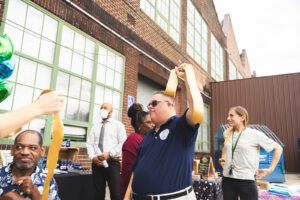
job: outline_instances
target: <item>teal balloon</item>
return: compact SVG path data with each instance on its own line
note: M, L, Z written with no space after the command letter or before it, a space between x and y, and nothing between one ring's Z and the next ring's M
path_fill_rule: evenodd
M6 34L5 34L0 37L0 61L8 60L12 57L14 50L13 44L12 43L8 35Z
M0 62L0 82L2 82L9 78L12 74L15 68L16 62L15 60L8 60Z
M11 93L13 88L13 83L11 82L3 82L5 83L0 83L0 103L6 99Z

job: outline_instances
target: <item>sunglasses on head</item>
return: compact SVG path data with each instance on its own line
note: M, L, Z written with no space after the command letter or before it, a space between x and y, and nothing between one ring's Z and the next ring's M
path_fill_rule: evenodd
M161 101L157 100L154 100L150 102L147 107L149 108L150 106L155 107L161 102L170 102L165 100Z

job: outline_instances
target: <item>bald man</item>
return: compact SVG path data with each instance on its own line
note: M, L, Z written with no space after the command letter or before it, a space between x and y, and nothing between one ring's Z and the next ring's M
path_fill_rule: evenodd
M120 163L119 161L121 157L122 147L123 144L126 139L126 133L124 125L120 122L112 119L112 115L113 109L111 104L107 103L102 103L100 113L102 121L98 123L93 126L89 136L86 144L89 157L92 161L93 179L97 194L97 199L104 200L105 198L105 192L106 182L108 182L110 192L110 196L111 200L120 200L120 188L119 184L120 174Z

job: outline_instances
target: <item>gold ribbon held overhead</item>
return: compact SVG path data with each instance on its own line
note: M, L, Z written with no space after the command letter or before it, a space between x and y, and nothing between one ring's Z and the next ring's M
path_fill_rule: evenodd
M195 122L202 124L203 120L203 111L204 107L203 102L201 99L200 93L197 87L197 83L196 81L193 67L189 64L184 64L184 71L186 75L186 80L185 80L187 87L188 88L189 88L193 103L193 109L194 107L192 119ZM172 97L175 97L178 83L177 75L175 69L171 70L169 79L166 87L165 94Z
M44 182L44 188L42 196L42 200L48 200L50 186L50 182L53 176L56 166L58 159L59 153L63 139L63 124L60 118L60 117L59 113L55 113L53 117L53 125L52 142L49 149L47 159L47 164L48 172ZM40 96L46 93L52 92L52 90L44 90L40 95L37 100L38 100Z

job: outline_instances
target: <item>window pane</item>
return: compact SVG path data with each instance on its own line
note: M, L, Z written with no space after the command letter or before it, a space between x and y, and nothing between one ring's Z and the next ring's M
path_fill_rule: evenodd
M38 56L39 49L40 43L40 37L32 32L29 31L29 33L24 32L24 37L23 41L22 52L26 54L35 58L39 57Z
M67 119L70 120L77 120L77 116L79 105L79 100L74 99L72 98L68 98L67 114Z
M71 64L72 52L71 50L64 47L61 47L60 51L59 62L59 67L63 68L67 70L70 70Z
M113 85L114 77L114 71L109 68L107 68L106 77L106 82L105 83L110 86L113 87L114 83Z
M63 72L60 72L59 70L57 77L56 86L56 90L60 91L62 94L66 96L68 93L69 77L69 75Z
M84 58L84 62L83 75L84 76L88 78L92 79L92 75L94 66L94 62L91 60L87 58Z
M112 118L116 120L119 120L119 111L115 109L112 114L113 114Z
M100 114L100 106L98 104L94 104L93 120L93 123L97 123L101 121Z
M106 72L106 67L103 66L98 64L97 80L97 81L103 83L105 82Z
M99 47L99 52L98 59L98 63L101 63L102 65L106 65L107 61L107 51L104 47L100 46Z
M70 79L70 85L69 92L69 96L76 98L79 98L80 94L80 91L81 79L74 76L71 76Z
M104 101L105 102L112 104L112 90L111 90L107 88L105 88Z
M95 43L92 41L86 38L85 55L86 56L91 59L93 60L94 59L95 51Z
M19 65L19 69L17 81L19 83L25 84L33 87L34 85L35 80L36 68L37 63L34 62L30 60L23 58L21 58L20 61Z
M38 98L43 90L39 89L34 89L33 100L34 101Z
M90 104L86 102L82 101L80 103L79 118L79 120L84 122L88 122L89 116L89 106Z
M27 5L23 2L19 0L10 0L9 3L7 15L7 18L22 26L24 26Z
M97 85L96 84L95 93L95 103L96 103L100 105L105 101L103 101L104 93L104 87Z
M122 84L122 78L121 74L120 74L116 72L115 75L114 84L114 88L121 90Z
M16 109L28 104L32 103L33 92L33 88L17 84L15 88L16 92L15 93L13 109Z
M83 64L83 56L79 54L74 52L73 54L72 61L72 69L71 71L80 75L82 74Z
M85 44L85 40L84 36L83 36L80 34L75 32L75 36L74 47L74 51L75 51L83 55L84 54Z
M57 30L58 22L52 18L46 15L44 15L44 26L42 35L47 38L53 40L51 41L55 41L56 40Z
M116 58L115 54L110 51L108 51L107 62L107 67L112 68L110 69L115 69L115 63L116 59L115 56Z
M83 100L90 101L91 93L91 89L92 85L91 82L84 80L82 80L81 96L82 101Z
M122 73L123 65L123 58L121 56L117 56L116 59L116 66L115 70L121 73Z
M41 41L40 58L40 59L47 62L52 64L53 62L54 55L55 51L55 44L52 42L48 41L44 39Z
M44 135L45 127L46 123L47 122L43 119L35 118L37 119L32 120L29 125L29 129L34 130L39 132L43 135Z
M19 27L21 26L15 25L9 25L12 23L7 22L7 25L6 23L4 33L8 34L14 46L15 51L20 51L21 49L22 40L23 34L23 28Z
M36 81L36 86L37 88L46 89L50 88L51 79L52 73L52 69L44 65L40 64L38 64L38 67Z
M28 6L27 17L26 24L26 28L35 32L36 33L41 34L42 29L43 17L43 13L34 8L30 6ZM47 28L46 26L45 28Z
M120 97L120 93L115 91L114 90L113 97L113 107L117 109L119 109L120 105L120 99L121 101Z
M66 26L63 26L62 35L61 44L64 46L72 49L73 48L74 32L74 31Z

